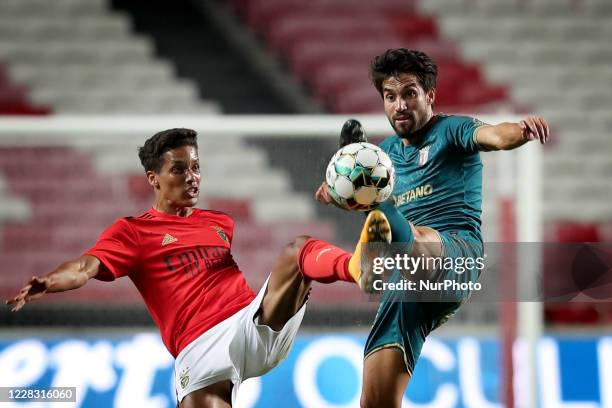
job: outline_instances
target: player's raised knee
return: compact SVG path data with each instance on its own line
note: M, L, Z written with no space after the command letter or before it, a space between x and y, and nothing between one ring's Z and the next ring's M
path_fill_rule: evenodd
M283 252L287 254L288 256L294 258L294 260L302 247L310 237L305 235L301 235L303 236L298 236L290 243L286 246Z
M413 227L414 241L412 250L412 254L418 256L424 255L434 257L441 256L442 252L442 245L441 238L438 232L432 228L419 226Z
M312 237L305 235L300 235L302 236L297 236L294 240L291 245L295 248L296 252L304 245L306 241L310 239Z
M298 272L299 269L298 264L298 259L297 259L299 252L302 247L310 237L305 235L303 236L298 236L291 242L285 246L279 258L278 262L283 264L285 268L294 272Z

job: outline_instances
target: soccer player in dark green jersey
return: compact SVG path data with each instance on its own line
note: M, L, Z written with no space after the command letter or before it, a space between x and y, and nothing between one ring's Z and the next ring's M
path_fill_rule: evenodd
M478 258L484 254L481 234L482 166L479 152L515 149L532 140L545 144L549 135L548 123L541 117L529 116L517 123L486 124L467 116L434 114L433 108L436 94L437 65L423 52L403 49L390 49L374 59L370 69L372 82L382 97L385 113L396 134L383 141L380 146L391 158L396 170L396 182L392 198L368 215L356 250L346 265L349 274L367 293L376 288L372 268L363 266L361 260L362 244L374 241L390 241L389 230L393 243L400 243L410 257L445 258ZM402 398L427 335L449 318L470 294L461 293L426 302L398 300L392 291L384 291L378 312L366 344L361 407L400 407ZM353 122L342 130L341 145L365 140L365 135L358 123ZM459 271L434 268L422 268L429 279L436 281L459 276ZM314 195L322 203L334 203L324 182ZM474 269L462 276L468 281L478 280L479 270ZM404 277L397 269L390 280L398 283Z

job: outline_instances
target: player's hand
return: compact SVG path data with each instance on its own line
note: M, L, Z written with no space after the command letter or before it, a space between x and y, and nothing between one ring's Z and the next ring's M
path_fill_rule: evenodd
M330 204L334 203L334 201L328 192L328 186L326 182L323 182L319 187L315 193L315 200L325 204Z
M6 301L6 304L12 307L13 312L19 311L26 303L39 298L47 292L49 285L49 277L41 277L33 276L28 283L20 290L19 294L12 299Z
M537 116L528 116L528 117L520 121L519 124L523 132L523 136L529 141L534 140L539 140L541 144L546 143L549 137L550 130L548 125L544 118Z
M341 209L345 210L345 208L341 207L333 198L329 193L329 187L327 183L323 182L319 187L315 193L315 200L327 205L331 204Z

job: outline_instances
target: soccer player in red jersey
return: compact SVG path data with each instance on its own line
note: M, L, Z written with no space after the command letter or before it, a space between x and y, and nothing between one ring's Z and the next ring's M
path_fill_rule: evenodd
M226 213L194 208L199 196L201 179L196 132L189 129L171 129L152 135L139 150L139 156L155 196L152 208L140 216L121 218L103 232L94 246L78 259L63 263L44 277L34 276L8 304L16 311L47 293L60 292L80 288L92 278L109 281L126 275L134 282L159 329L165 346L175 358L175 377L177 396L181 408L230 406L240 383L246 379L264 374L286 357L293 343L304 313L311 280L328 281L342 280L353 281L346 270L351 255L331 245L302 236L284 248L272 268L268 279L257 295L248 286L231 253L234 222ZM304 273L305 269L314 270L312 277Z

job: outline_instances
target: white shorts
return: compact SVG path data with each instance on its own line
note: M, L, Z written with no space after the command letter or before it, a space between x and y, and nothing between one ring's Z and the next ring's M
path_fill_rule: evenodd
M280 363L289 353L304 315L306 302L278 333L267 326L257 324L254 318L260 307L268 286L269 276L255 299L247 306L205 332L183 349L175 360L175 386L179 403L189 393L224 380L231 380L233 384L232 399L234 402L239 385L246 379L263 375Z

